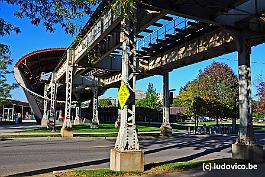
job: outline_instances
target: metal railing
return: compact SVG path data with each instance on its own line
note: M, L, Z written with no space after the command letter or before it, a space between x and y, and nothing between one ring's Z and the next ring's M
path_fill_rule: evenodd
M141 48L145 47L148 48L149 46L149 44L155 44L157 43L157 39L161 39L162 40L166 39L166 35L169 34L173 35L175 33L175 29L177 28L183 30L184 30L190 26L190 25L187 24L188 21L195 21L190 19L179 17L173 17L173 20L165 24L161 27L149 34L145 36L143 37L145 38L138 38L137 41L137 49L138 51L142 51L143 49Z

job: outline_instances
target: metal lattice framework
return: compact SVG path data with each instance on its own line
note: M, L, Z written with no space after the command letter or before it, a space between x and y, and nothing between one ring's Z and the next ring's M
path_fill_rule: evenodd
M41 119L48 119L48 115L47 111L48 105L48 101L47 96L48 98L47 89L47 84L45 84L44 89L44 98L46 99L43 100L44 104L43 118Z
M73 71L74 54L74 50L70 49L68 49L67 52L67 59L66 76L66 81L65 79L66 85L66 94L65 111L65 119L63 124L63 128L71 128L72 126L71 119L70 121L71 115L71 107L72 89Z
M92 88L93 92L93 113L92 120L92 124L96 126L99 125L98 112L98 87L96 86Z
M125 105L123 109L121 109L121 114L120 127L117 139L115 145L115 147L121 151L132 150L139 150L139 144L136 130L135 119L135 93L136 75L134 74L136 70L136 25L137 19L135 15L136 11L136 7L134 6L130 13L125 14L123 19L121 23L121 31L122 53L122 79L130 91L130 96Z
M53 88L53 82L61 83L65 82L65 120L62 128L71 128L71 112L72 96L77 92L89 91L87 99L93 98L93 122L99 123L97 109L97 96L104 92L107 88L120 86L120 81L124 82L130 92L130 96L121 112L120 128L115 146L119 151L139 150L139 144L137 136L135 121L135 80L158 74L164 74L163 124L169 125L169 114L168 71L236 51L239 53L239 86L240 129L238 142L244 144L250 144L255 142L252 125L251 105L250 53L251 47L265 42L265 28L264 17L265 5L264 0L226 0L214 1L210 0L198 1L178 1L174 0L158 1L143 0L134 2L133 8L119 16L113 10L112 6L118 11L122 11L115 1L111 1L103 0L99 5L82 31L78 36L80 40L74 41L67 50L67 55L63 55L52 72L54 76L45 90ZM44 97L32 91L29 85L37 91L39 75L35 77L30 68L34 68L34 60L27 64L22 62L15 69L15 77L30 96L37 100L44 99L44 105L35 106L43 106L47 113L47 100L44 91ZM30 84L26 85L24 76L29 78ZM51 99L55 105L56 92ZM97 77L96 85L92 80ZM161 24L159 20L168 21ZM81 97L75 99L79 102ZM49 69L50 63L46 62ZM43 62L39 61L40 67ZM22 75L19 70L24 71ZM40 109L35 109L40 113Z
M53 127L55 127L56 117L56 102L57 88L57 84L55 82L51 82L50 94L51 96L50 112L49 120L53 121Z

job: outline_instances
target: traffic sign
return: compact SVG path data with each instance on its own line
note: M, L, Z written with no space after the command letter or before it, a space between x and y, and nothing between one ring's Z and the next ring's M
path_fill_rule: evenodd
M121 109L123 109L127 101L130 96L130 93L128 88L123 80L122 79L121 85L118 92L118 99Z

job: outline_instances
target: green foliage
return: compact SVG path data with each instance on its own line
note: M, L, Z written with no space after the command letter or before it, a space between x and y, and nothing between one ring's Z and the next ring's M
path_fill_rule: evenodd
M6 0L7 4L16 5L20 8L13 14L18 18L26 18L30 19L31 23L36 26L41 24L45 27L47 31L52 32L56 31L56 26L60 25L65 31L67 33L72 35L80 31L82 26L77 24L81 24L80 19L86 15L91 15L96 7L102 0L50 0L45 1L43 0L26 1L22 0ZM130 11L134 6L135 0L117 0L117 4L112 6L113 11L122 15L127 13L124 13ZM3 35L8 34L12 31L20 32L20 29L7 22L3 19L0 19L0 35L3 34ZM119 7L119 10L116 8Z
M8 100L6 99L10 98L10 91L16 87L17 87L17 84L11 84L7 83L7 75L12 73L12 71L8 70L8 65L9 67L10 63L11 65L13 60L10 58L10 54L9 47L3 44L0 44L0 103L2 104L7 102Z
M255 108L253 109L255 113L254 114L257 118L261 118L265 117L265 83L264 81L260 81L260 82L257 87L257 91L258 101L255 102L253 106Z
M213 62L210 66L206 67L203 71L201 71L196 79L188 83L185 87L181 89L179 96L181 103L185 109L185 114L191 116L201 116L205 115L216 118L221 117L231 117L236 116L236 99L238 96L238 80L236 76L233 72L231 68L227 65L223 63Z
M175 107L181 107L182 105L180 100L179 97L175 97L177 98L173 98L173 101L172 106Z
M86 124L80 125L73 125L73 132L75 133L118 133L119 130L116 128L115 127L114 123L102 123L104 124L99 124L99 127L96 129L91 128L89 125L84 125ZM139 124L137 127L139 132L145 132L160 131L160 125L152 125ZM48 133L52 130L50 129L44 128L40 128L38 129L31 129L20 131L24 133L30 132L33 133ZM173 125L174 131L184 130L183 129L183 127L179 126L175 127L175 125ZM56 127L56 132L60 132L60 128L62 127ZM105 135L107 134L103 134Z
M79 176L80 174L80 176L95 177L105 177L122 176L128 176L135 175L139 175L143 172L135 171L113 171L109 169L106 169L102 168L104 169L98 169L84 170L80 170L74 171L75 174Z
M112 104L111 99L107 98L101 98L103 99L99 99L98 102L98 106L101 107L108 107L112 106Z
M253 115L254 117L259 118L265 118L265 113L259 112L254 112Z
M62 173L58 176L78 176L97 177L105 177L126 176L167 176L164 174L166 174L170 172L174 172L177 170L194 169L192 168L202 167L203 164L207 164L211 163L211 164L215 163L220 164L236 164L234 163L241 164L246 164L247 162L248 161L234 159L226 158L222 158L224 159L204 160L193 160L184 162L180 162L168 163L158 166L153 167L149 170L143 172L135 171L125 172L127 171L118 172L108 169L100 168L102 169L81 170L77 170L72 172L68 172ZM172 174L168 175L172 177ZM147 165L151 165L153 164L149 164Z
M5 21L4 19L0 18L0 36L8 35L11 33L9 32L15 31L17 33L21 32L19 28L14 26L11 24Z
M161 102L159 100L157 92L156 94L156 90L151 82L150 84L149 82L148 87L148 88L145 94L146 94L145 98L137 100L136 102L136 106L138 107L142 107L147 108L154 109L158 110L161 106Z
M25 17L30 19L32 24L37 26L37 25L41 24L45 27L47 31L51 32L55 32L55 26L58 24L64 29L66 33L73 34L77 32L81 27L77 25L77 21L85 15L89 15L92 14L92 10L95 5L101 1L99 0L77 0L73 1L65 0L52 0L46 1L38 0L34 1L12 0L7 0L7 3L14 5L19 5L19 10L15 12L15 16L19 18L23 18ZM11 24L10 28L13 28Z

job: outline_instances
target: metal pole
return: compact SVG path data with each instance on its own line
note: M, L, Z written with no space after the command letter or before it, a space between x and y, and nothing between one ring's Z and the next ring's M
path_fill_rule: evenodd
M169 123L169 110L170 112L169 107L170 107L169 92L169 74L167 71L165 74L164 72L163 79L163 124L164 124L168 125Z
M167 71L163 76L163 122L160 129L162 129L161 130L160 134L164 136L171 136L172 134L172 126L171 128L169 120L170 116L170 102L169 85L169 74Z
M21 117L23 121L24 113L24 106L22 104L22 109L21 113L22 111L21 116L23 117Z
M12 112L12 117L11 117L14 122L14 105L13 103Z

